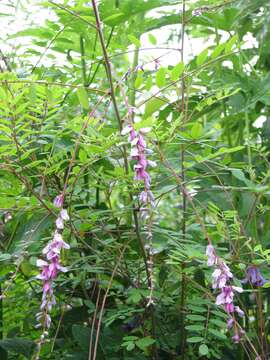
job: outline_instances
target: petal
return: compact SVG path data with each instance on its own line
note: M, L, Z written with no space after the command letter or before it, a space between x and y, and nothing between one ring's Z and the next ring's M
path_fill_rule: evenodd
M141 132L143 134L149 133L151 131L151 127L144 127L146 128L142 128L138 131Z
M232 286L233 290L237 291L238 293L242 293L243 292L243 288L234 286Z
M233 318L229 318L231 319L228 319L227 324L227 329L233 328L232 327L234 322Z
M62 209L60 212L60 215L63 220L69 220L69 216L67 210L66 209Z
M37 259L36 264L37 268L38 267L48 266L48 263L45 261L41 259Z
M57 229L64 229L64 223L62 218L60 217L59 216L56 220L56 225Z
M137 148L132 148L130 154L131 157L134 157L139 156L139 153Z
M70 245L63 241L63 248L68 249L70 249Z
M225 297L223 292L219 294L216 299L216 305L220 305L225 303Z
M66 267L59 265L57 266L58 270L59 270L64 273L68 272L68 269Z
M55 198L53 203L54 205L55 206L59 208L61 208L63 205L64 198L63 194L59 194L61 195L56 196L56 198Z
M212 275L213 278L218 278L221 274L222 273L220 269L219 268L215 270L214 271Z
M61 242L63 241L62 235L56 231L55 231L53 239L54 241Z
M138 144L138 139L136 136L131 142L131 146L136 146L137 142Z
M225 275L221 275L221 277L219 279L219 288L223 288L226 284L227 279Z
M244 317L245 315L244 311L242 309L241 310L239 306L237 306L236 305L235 310L238 314L240 317Z
M148 165L154 168L157 167L157 163L155 161L147 160Z
M206 254L207 256L211 256L214 252L214 248L210 243L206 248Z
M124 136L125 135L131 132L132 128L130 125L128 125L122 129L121 134L122 135Z

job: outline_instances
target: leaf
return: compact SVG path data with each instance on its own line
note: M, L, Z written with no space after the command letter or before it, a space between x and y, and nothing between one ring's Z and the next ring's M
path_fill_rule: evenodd
M11 254L5 253L1 254L0 255L0 262L10 260L12 258Z
M77 89L77 95L80 103L83 108L83 109L88 110L89 108L88 95L86 89L83 87L81 87Z
M187 315L187 318L192 321L205 321L206 318L204 316L195 314L191 314Z
M87 162L88 158L87 155L87 153L82 147L79 152L79 159L82 160L80 161L84 163Z
M137 346L142 350L144 351L146 348L155 343L155 340L148 336L146 337L145 337L137 341L136 342L136 346Z
M164 68L162 67L157 71L156 76L156 83L159 88L161 88L165 86L166 82L166 72Z
M202 337L189 337L191 338L187 338L187 342L190 343L197 343L202 341L205 339Z
M134 349L135 348L135 344L133 342L129 342L131 343L128 343L127 348L126 346L127 351L130 351Z
M138 71L137 74L134 84L134 87L137 89L142 85L143 81L143 71Z
M1 347L7 351L11 352L15 354L21 354L25 356L26 358L30 358L36 346L35 342L31 340L19 338L5 338L7 339L0 340L0 347Z
M199 354L203 356L207 355L209 351L208 346L205 344L201 344L199 347Z
M240 169L232 169L231 171L233 176L239 180L242 181L248 186L252 187L253 186L257 186L251 182L251 181L246 178L242 170Z
M120 12L115 14L114 14L107 17L103 19L103 21L104 23L109 25L112 26L115 24L117 24L117 20L121 19L123 17L124 13Z
M220 44L217 46L216 47L213 51L211 55L211 59L214 59L218 57L224 49L226 44L225 43L221 43L223 44Z
M174 66L173 70L171 72L171 80L174 81L178 80L183 72L184 71L184 67L185 67L183 62L182 62L178 63L178 64Z
M142 295L140 289L139 289L134 288L129 291L128 302L131 303L135 303L133 304L139 303L142 298Z
M141 46L140 40L138 39L134 36L130 34L127 36L128 38L131 42L132 43L138 48L142 47Z
M74 338L80 346L82 350L88 351L89 343L90 332L90 328L83 326L75 324L72 327L72 334Z
M202 331L206 328L202 325L187 325L189 326L185 326L185 329L192 331Z
M168 100L164 101L160 98L153 98L148 101L147 102L145 107L144 118L146 118L148 117L158 110L163 106L166 105L167 101Z
M156 37L152 34L150 32L148 35L148 38L150 42L152 45L156 45L157 43Z
M205 49L197 56L196 61L197 66L201 66L205 61L207 59L208 53L208 49Z
M225 49L225 53L229 53L231 51L232 47L238 40L238 35L234 35L234 37L233 35L227 43L226 42Z
M220 339L223 340L227 339L226 335L225 335L218 330L210 328L208 328L208 332L215 336L215 337Z
M191 129L191 136L196 139L201 137L202 133L203 133L203 129L202 125L198 122L194 124Z

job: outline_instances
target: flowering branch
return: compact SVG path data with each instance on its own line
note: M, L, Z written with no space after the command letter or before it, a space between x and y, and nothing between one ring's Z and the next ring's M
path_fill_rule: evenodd
M209 244L206 249L206 254L208 258L207 264L211 267L215 265L215 269L212 275L213 280L212 285L212 289L220 289L221 293L217 296L216 301L216 305L223 305L225 310L230 316L229 320L227 322L227 329L234 328L234 335L232 339L236 344L241 340L241 336L245 333L242 329L238 330L235 315L236 312L240 317L244 317L244 313L239 307L234 305L233 301L235 292L242 293L243 289L239 287L231 285L231 280L233 279L233 275L226 263L219 258L216 254L215 250L212 244Z
M55 223L56 227L53 238L45 247L42 252L46 260L40 259L37 260L36 265L41 269L37 279L42 280L43 285L42 302L40 307L40 311L35 315L38 322L37 327L43 327L43 332L38 345L39 349L46 336L51 325L51 318L50 313L56 302L53 289L53 284L59 272L67 273L67 268L61 265L60 255L62 249L68 249L71 247L62 239L62 233L64 229L64 223L70 219L66 209L63 208L63 202L64 198L62 193L54 199L54 205L61 210L60 211ZM39 350L36 358L39 359Z

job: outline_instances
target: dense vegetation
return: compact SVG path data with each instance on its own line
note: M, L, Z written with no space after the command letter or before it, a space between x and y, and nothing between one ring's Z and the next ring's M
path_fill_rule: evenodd
M0 241L0 359L115 360L269 359L270 209L269 201L270 123L270 4L268 0L100 0L58 0L39 3L39 8L49 14L44 24L31 23L24 29L17 32L12 13L16 7L27 15L35 0L2 0L1 17L9 20L10 34L3 32L0 59L0 212L1 218Z

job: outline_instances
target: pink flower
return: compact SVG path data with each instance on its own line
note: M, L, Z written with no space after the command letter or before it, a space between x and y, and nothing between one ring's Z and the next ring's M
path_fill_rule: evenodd
M233 318L229 318L227 322L227 329L233 328L232 327L234 323L234 319Z
M222 288L222 292L217 296L216 301L216 305L229 304L231 304L233 301L234 294L231 286L225 286Z
M213 289L219 288L223 288L224 287L226 283L228 278L225 273L224 274L220 268L219 268L215 270L212 275L213 279L213 283L212 284Z
M208 266L212 266L216 264L217 264L217 259L213 245L209 244L206 248L206 254L208 258L207 264Z
M63 206L64 196L63 194L58 194L60 195L56 196L53 203L55 207L56 206L57 208L61 208Z
M62 209L60 212L60 215L62 219L66 221L69 220L69 216L66 209Z
M66 209L62 209L60 212L60 213L57 219L56 220L56 228L60 230L63 230L64 228L64 221L65 221L69 220L69 216Z
M235 310L238 314L240 317L244 317L245 315L244 311L238 306L235 306Z
M232 337L233 342L235 343L239 343L240 341L240 337L238 333L236 334Z
M153 194L150 190L146 190L148 191L142 191L139 196L139 199L141 204L145 204L150 203L152 206L153 208L155 205L155 200Z
M260 269L257 267L253 265L252 265L248 267L246 271L246 276L242 281L243 284L250 283L253 285L258 286L263 286L267 281L261 274Z
M155 167L156 163L153 161L147 160L146 155L148 151L143 135L151 131L151 128L141 128L137 133L132 125L128 124L122 131L121 134L125 135L129 134L129 141L131 145L131 153L130 155L132 159L138 161L134 166L135 175L134 179L138 181L143 181L145 190L141 194L139 199L141 203L145 204L149 204L152 206L154 202L152 194L150 191L151 178L147 170L148 165Z
M46 328L50 328L51 320L49 313L56 302L53 292L53 281L56 279L59 272L67 272L67 268L61 265L60 260L60 254L62 249L69 249L70 247L63 239L61 233L58 231L64 229L64 221L69 220L69 216L66 209L61 209L58 217L56 221L56 227L57 229L54 234L53 238L45 247L42 252L46 257L46 261L41 259L37 260L36 264L41 270L40 274L36 278L43 281L43 285L42 302L40 307L41 313L37 313L37 319L40 323L40 325Z
M234 304L232 303L226 303L228 304L224 304L224 308L227 313L233 313L234 311Z
M62 218L60 217L59 216L56 220L55 225L56 223L56 228L60 230L63 230L64 228L64 223Z
M227 265L223 262L221 262L218 268L214 271L212 275L213 279L213 284L212 286L214 289L219 288L223 288L228 280L231 278L233 278L233 276L230 270Z
M128 134L132 131L133 127L130 125L128 125L122 129L121 134L122 136L123 134L123 136Z
M236 312L239 316L243 317L244 313L239 307L234 305L233 301L235 292L243 293L243 289L240 287L234 286L230 284L231 280L233 276L230 269L225 262L220 260L216 255L214 247L210 243L206 249L206 254L208 259L207 263L209 267L215 265L216 267L212 275L213 280L212 285L213 289L220 289L221 291L216 298L216 305L223 305L225 310L228 314L232 314ZM240 336L236 326L234 326L235 332L236 330L235 334L232 338L235 343L239 342L242 334L240 330ZM227 329L230 329L233 325L235 321L235 317L231 315L227 322Z

